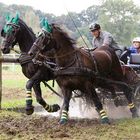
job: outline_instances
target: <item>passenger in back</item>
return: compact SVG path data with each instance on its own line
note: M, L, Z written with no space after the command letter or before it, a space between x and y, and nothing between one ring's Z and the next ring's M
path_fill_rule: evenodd
M129 63L130 55L132 54L136 54L140 53L140 37L135 37L137 38L134 38L132 42L132 46L128 48L126 48L128 49L124 51L120 57L120 60L124 62L125 64Z
M140 53L140 37L137 37L133 39L132 43L133 43L132 47L131 47L128 49L132 52L130 53Z

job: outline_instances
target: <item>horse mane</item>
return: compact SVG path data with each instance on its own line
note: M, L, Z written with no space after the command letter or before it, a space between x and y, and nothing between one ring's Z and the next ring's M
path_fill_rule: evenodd
M23 52L28 52L30 49L32 45L36 38L36 37L31 27L28 27L26 23L21 19L19 17L19 27L20 25L19 35L17 37L18 43L20 47L22 53Z
M31 27L28 27L26 23L21 19L19 17L19 26L20 24L21 28L25 28L25 29L30 35L31 36L34 38L35 38L35 35Z
M76 44L76 41L72 38L70 37L66 31L63 31L65 30L61 28L60 25L56 24L53 23L52 26L53 31L52 29L53 38L57 41L55 42L59 42L57 43L59 44L62 45L60 44L67 46L65 47L69 46L72 46Z

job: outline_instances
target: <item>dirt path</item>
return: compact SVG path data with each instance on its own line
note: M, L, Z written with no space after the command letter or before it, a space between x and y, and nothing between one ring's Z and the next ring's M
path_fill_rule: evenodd
M96 119L79 119L77 118L73 119L71 118L68 123L69 124L63 125L59 125L58 120L59 122L59 119L54 117L46 116L39 116L37 115L27 116L23 114L17 113L1 110L0 113L0 140L27 140L25 139L32 140L84 140L123 140L125 139L138 140L140 136L139 130L140 132L140 121L139 119L131 120L133 119L127 120L112 120L110 125L101 125L99 121Z

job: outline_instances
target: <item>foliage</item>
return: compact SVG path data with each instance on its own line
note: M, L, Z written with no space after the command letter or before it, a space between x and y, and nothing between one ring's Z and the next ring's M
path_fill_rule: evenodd
M134 0L101 0L103 4L99 5L93 5L82 11L80 13L70 12L69 11L67 15L62 15L57 17L53 14L49 13L44 13L39 10L34 10L31 6L13 5L7 6L1 3L0 4L0 14L1 12L0 21L0 31L5 22L5 16L8 12L9 13L14 16L17 11L20 13L20 16L33 30L36 33L40 31L40 22L43 18L47 18L50 24L51 23L57 23L65 27L71 34L73 38L78 39L79 39L80 35L78 31L79 29L82 35L89 41L87 42L91 42L92 38L89 32L89 31L88 27L91 22L99 22L101 25L103 30L105 30L111 32L119 43L119 44L124 45L130 45L131 41L135 36L139 36L140 34L140 24L139 17L140 7L136 6L133 1Z
M121 44L125 45L129 45L133 37L138 36L139 34L138 29L140 25L139 24L139 16L140 8L135 5L132 0L105 0L105 1L101 7L100 11L100 15L98 20L101 24L103 29L104 29L112 33L118 41Z

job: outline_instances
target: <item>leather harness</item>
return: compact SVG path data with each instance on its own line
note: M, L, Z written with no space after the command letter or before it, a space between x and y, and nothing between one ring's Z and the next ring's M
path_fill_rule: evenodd
M32 57L26 53L20 53L22 54L18 57L20 58L18 59L21 66L28 63L32 62Z

